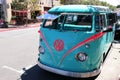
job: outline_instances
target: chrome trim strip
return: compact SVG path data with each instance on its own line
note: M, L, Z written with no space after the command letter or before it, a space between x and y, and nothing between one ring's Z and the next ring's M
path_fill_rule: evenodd
M51 72L62 75L66 76L80 78L78 77L83 78L85 78L97 76L101 71L100 69L95 70L91 72L81 73L77 72L73 72L61 70L50 67L43 64L41 64L38 60L38 66L43 69L47 71Z

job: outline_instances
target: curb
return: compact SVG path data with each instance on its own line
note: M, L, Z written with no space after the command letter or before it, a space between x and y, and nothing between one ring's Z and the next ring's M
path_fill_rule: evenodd
M17 26L10 25L10 27L8 28L0 28L0 32L3 32L15 30L25 29L30 28L34 28L39 27L40 23L35 23L37 24L29 24L26 26L27 25Z

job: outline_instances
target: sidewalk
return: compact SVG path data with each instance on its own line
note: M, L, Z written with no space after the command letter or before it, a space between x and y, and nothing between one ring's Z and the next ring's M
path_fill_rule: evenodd
M13 30L22 29L31 28L40 27L40 22L38 23L33 23L22 25L8 25L8 28L0 28L0 32L10 31Z

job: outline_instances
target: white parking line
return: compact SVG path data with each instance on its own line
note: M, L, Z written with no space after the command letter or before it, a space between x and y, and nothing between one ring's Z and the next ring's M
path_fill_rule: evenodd
M10 70L18 73L23 74L25 72L22 70L18 70L8 66L3 66L2 68Z
M118 77L118 80L120 80L120 74Z
M2 68L10 70L20 74L26 73L24 72L32 67L32 65L30 65L26 67L21 70L18 70L14 68L7 66L3 66Z

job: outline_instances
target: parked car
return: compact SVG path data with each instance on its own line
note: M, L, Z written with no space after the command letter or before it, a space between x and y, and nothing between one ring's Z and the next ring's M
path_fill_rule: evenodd
M4 27L3 26L3 24L4 24L2 19L0 19L0 28Z
M1 19L0 20L0 28L8 28L8 22Z
M115 36L115 40L120 40L120 17L119 15L117 21L116 25Z

